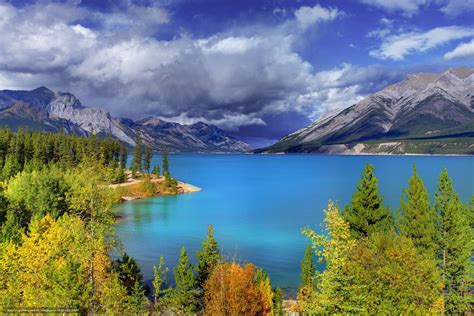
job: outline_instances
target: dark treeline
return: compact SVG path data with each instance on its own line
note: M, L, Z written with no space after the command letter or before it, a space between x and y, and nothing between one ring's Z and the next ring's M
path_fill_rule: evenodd
M101 165L113 168L125 167L127 156L127 152L124 144L116 140L109 138L100 138L95 136L85 137L77 136L61 133L53 133L37 132L20 129L15 133L8 129L0 129L0 165L3 171L0 176L5 180L24 170L35 170L39 169L43 166L51 164L57 164L65 168L70 168L78 165L85 160L90 160L95 161Z

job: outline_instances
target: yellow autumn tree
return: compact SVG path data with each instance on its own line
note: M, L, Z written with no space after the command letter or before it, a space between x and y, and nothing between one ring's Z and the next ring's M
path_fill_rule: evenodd
M96 311L111 312L118 312L126 310L126 291L118 282L118 278L111 270L111 261L106 248L100 240L96 241L94 251L91 251L87 227L79 217L65 214L56 221L49 215L31 222L29 233L23 235L21 245L17 246L11 244L3 245L2 249L0 267L2 274L0 281L3 307L70 308L85 311L94 303L97 307ZM94 282L92 282L91 267L93 265Z
M350 281L350 277L346 272L346 267L348 259L348 255L355 245L355 241L351 237L349 225L342 217L337 206L333 202L329 202L327 209L324 211L326 215L324 222L325 224L325 231L322 235L309 228L303 228L302 233L310 239L314 250L320 262L323 262L326 266L325 271L321 273L317 294L310 289L304 288L299 294L299 300L304 311L310 313L340 313L353 312L358 310L351 303L349 290L347 285Z
M271 299L268 293L269 285L266 281L256 282L256 270L255 266L249 263L242 266L236 263L222 263L215 267L211 275L205 284L205 315L267 315L271 315Z

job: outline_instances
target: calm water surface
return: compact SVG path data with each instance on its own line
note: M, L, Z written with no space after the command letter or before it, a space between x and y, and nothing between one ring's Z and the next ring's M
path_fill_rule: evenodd
M299 282L299 266L308 240L300 234L300 229L305 226L319 228L324 216L323 210L329 200L337 201L343 207L349 200L366 162L374 164L381 192L385 197L385 202L392 210L398 207L402 189L406 186L415 161L419 173L423 178L432 198L438 176L443 166L447 168L456 189L463 201L467 202L474 193L474 157L380 156L275 155L215 155L192 154L186 155L170 155L170 168L174 177L202 188L201 192L175 196L154 198L127 202L117 207L117 212L125 218L117 224L117 231L126 251L138 261L146 280L152 279L152 266L158 263L160 255L164 255L166 264L171 267L176 264L181 247L185 245L192 262L196 263L196 252L205 236L207 224L213 224L221 250L225 257L243 262L249 261L265 269L271 278L272 285L285 288L288 293L293 293ZM161 163L161 157L155 156L153 161Z

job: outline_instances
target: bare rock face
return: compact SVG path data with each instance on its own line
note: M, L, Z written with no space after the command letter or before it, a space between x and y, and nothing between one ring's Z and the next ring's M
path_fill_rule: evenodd
M126 119L113 118L107 111L97 108L84 107L72 93L54 92L44 87L29 91L18 91L6 90L0 91L0 125L14 128L25 127L50 131L63 130L67 132L83 135L96 134L113 137L133 146L137 135L141 137L146 145L159 149L165 146L171 151L228 152L243 152L251 149L249 145L228 135L222 130L216 127L202 123L198 123L191 125L184 125L164 121L157 118L148 118L138 122Z
M463 67L449 70L439 74L420 73L408 76L404 81L392 85L372 95L368 96L356 104L339 112L316 121L304 128L286 136L274 145L266 149L266 151L300 151L309 152L314 151L321 152L323 145L342 144L353 144L359 142L394 138L401 139L420 138L453 134L457 131L474 132L474 68Z

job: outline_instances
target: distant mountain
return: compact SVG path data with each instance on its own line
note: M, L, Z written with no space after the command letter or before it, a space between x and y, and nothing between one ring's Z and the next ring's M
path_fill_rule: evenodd
M474 154L474 68L463 68L450 69L440 74L422 73L410 75L403 81L390 86L337 113L325 117L283 138L274 145L258 152L306 152L329 153L412 153L469 154Z
M184 125L168 122L152 117L136 122L130 119L114 118L105 110L94 108L84 107L72 93L54 92L45 87L41 87L31 91L22 91L6 90L0 91L0 126L15 129L22 127L27 127L34 130L55 131L63 131L74 134L83 135L88 135L92 133L116 138L134 147L136 135L140 135L144 143L156 149L160 149L165 146L172 151L205 152L241 152L251 150L249 145L226 134L226 132L214 126L200 122L190 125Z

